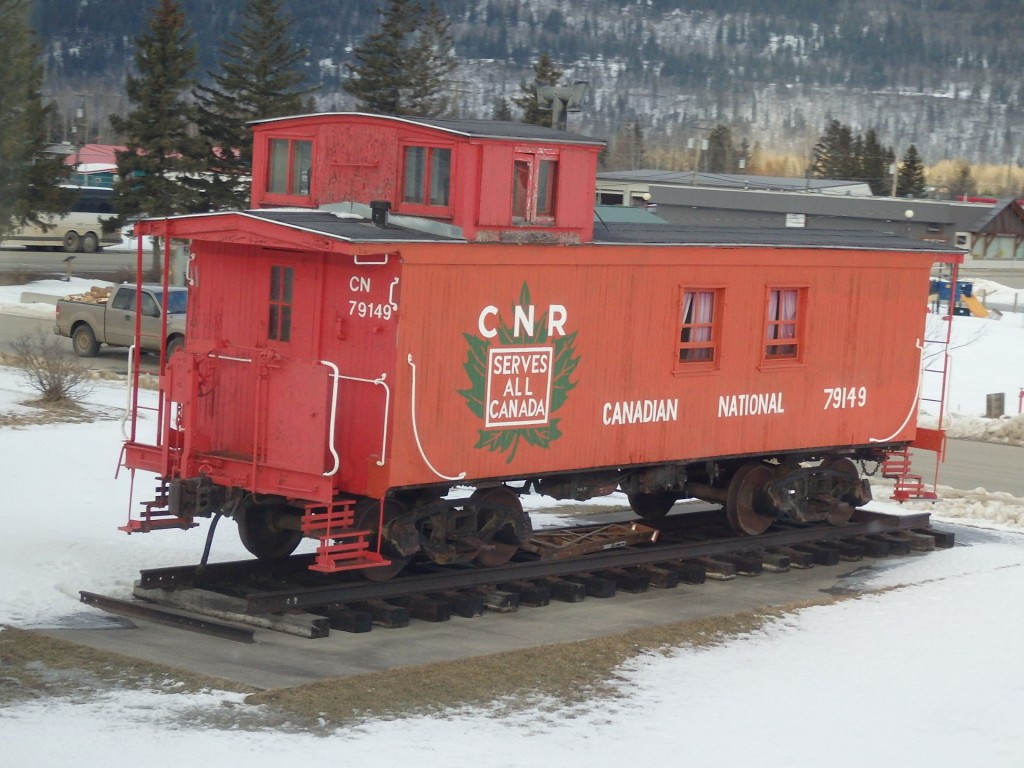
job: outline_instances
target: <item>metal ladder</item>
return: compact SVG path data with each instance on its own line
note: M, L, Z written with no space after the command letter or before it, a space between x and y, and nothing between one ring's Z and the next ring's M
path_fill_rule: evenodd
M334 573L349 570L390 565L391 561L372 549L370 541L374 531L354 529L355 516L353 500L336 500L326 504L314 502L306 503L301 525L303 534L319 539L315 560L309 569L325 573Z

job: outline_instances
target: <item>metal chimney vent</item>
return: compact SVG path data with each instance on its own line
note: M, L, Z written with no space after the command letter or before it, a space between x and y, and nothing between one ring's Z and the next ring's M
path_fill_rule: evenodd
M386 228L388 224L388 213L391 207L391 202L384 200L370 200L371 218L372 222L377 226L381 228Z

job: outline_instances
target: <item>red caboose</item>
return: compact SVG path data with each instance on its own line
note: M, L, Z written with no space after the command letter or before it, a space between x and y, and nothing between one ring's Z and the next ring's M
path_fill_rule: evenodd
M683 231L662 223L594 226L594 170L600 142L527 125L336 114L271 120L255 124L253 210L146 221L141 231L192 242L187 348L172 357L161 379L161 427L152 444L133 436L126 448L127 466L156 472L168 488L167 524L183 524L218 510L236 517L245 546L262 558L288 554L303 535L320 539L319 570L372 567L366 574L390 575L414 555L440 562L504 563L531 529L516 492L531 488L558 498L582 499L623 488L639 515L661 517L678 498L693 496L723 503L734 529L756 535L777 519L844 521L871 496L855 465L915 440L920 356L934 248L859 232L843 242L811 232ZM476 487L470 498L447 498L456 484ZM150 515L136 529L162 526Z

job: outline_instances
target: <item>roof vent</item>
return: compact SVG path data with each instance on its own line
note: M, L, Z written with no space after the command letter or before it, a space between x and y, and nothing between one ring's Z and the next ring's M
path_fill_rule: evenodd
M382 200L370 200L371 218L372 222L377 226L381 228L386 228L388 224L388 216L391 205L390 201Z
M586 96L588 82L576 80L572 86L541 86L536 89L538 108L542 110L553 110L552 127L562 131L567 131L567 112L581 112L583 103Z

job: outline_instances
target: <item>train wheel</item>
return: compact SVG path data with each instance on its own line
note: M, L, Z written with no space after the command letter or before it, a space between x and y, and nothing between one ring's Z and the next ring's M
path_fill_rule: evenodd
M173 336L168 342L166 348L166 359L170 359L175 353L183 349L185 344L184 338L181 336Z
M297 517L296 513L285 504L260 505L250 501L235 515L242 544L249 552L261 560L285 558L294 551L303 537L301 531L283 525L287 519Z
M358 572L361 577L369 581L378 582L382 582L387 581L393 578L401 572L409 562L409 558L405 558L396 556L387 556L391 564L384 566L379 566L367 568L362 568Z
M756 508L756 493L773 479L774 473L768 466L758 463L748 463L740 467L730 481L725 508L728 523L732 529L738 533L749 535L758 535L764 532L775 520L774 516L764 513Z
M486 567L496 567L506 564L515 555L520 543L514 533L508 533L509 526L506 525L494 532L488 541L483 542L475 557L477 563ZM524 514L521 502L518 496L506 488L497 487L488 489L477 489L469 498L474 501L484 502L490 506L508 507L513 518L521 518ZM483 510L479 516L479 529L485 529L490 521L492 513Z
M676 496L667 492L658 492L656 493L634 493L628 494L628 500L631 508L637 515L646 520L656 521L664 518L672 508L676 501Z
M844 457L834 457L823 460L821 467L835 472L839 472L850 477L854 482L859 481L859 472L853 461ZM831 525L841 525L847 523L853 515L854 507L837 496L835 500L836 502L825 517Z
M407 514L406 506L392 499L385 501L383 520L381 520L379 501L372 499L360 501L356 508L356 523L359 528L377 531L389 521L398 519ZM387 581L398 575L410 561L411 557L398 554L394 546L388 544L386 538L381 547L381 554L390 561L390 565L359 569L358 575L368 581L379 582Z

